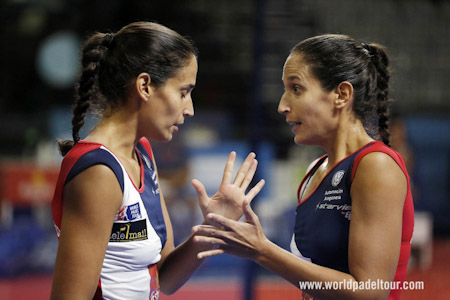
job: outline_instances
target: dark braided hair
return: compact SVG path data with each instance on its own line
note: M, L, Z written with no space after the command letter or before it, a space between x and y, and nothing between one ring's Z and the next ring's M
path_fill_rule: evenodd
M197 56L197 50L189 39L162 25L150 22L135 22L124 27L115 33L94 33L84 44L81 57L82 69L75 95L76 101L73 109L72 130L73 140L58 141L60 151L63 156L80 140L79 132L84 124L86 116L89 110L101 115L107 108L111 111L119 108L126 103L126 98L130 84L140 73L147 72L151 78L151 84L157 88L165 84L168 79L176 74L182 67L186 66L192 56Z
M384 48L377 44L364 44L346 35L326 34L306 39L294 46L290 53L299 53L308 65L312 73L320 82L324 90L331 91L344 81L350 82L354 88L353 101L353 110L355 114L362 122L367 132L372 136L376 136L389 146L389 140L390 136L388 130L390 98L388 92L390 75L388 70L389 60Z
M378 100L376 110L377 108L378 122L378 133L383 142L390 147L390 134L388 130L389 128L390 113L389 86L389 82L390 76L388 68L389 63L389 59L383 47L377 44L368 45L370 53L372 56L372 60L374 64L377 71L377 86L376 90L377 94L376 96Z

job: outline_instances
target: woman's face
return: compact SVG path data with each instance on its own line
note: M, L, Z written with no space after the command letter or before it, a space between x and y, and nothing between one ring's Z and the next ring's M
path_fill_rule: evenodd
M329 92L323 90L319 80L313 76L300 54L294 53L289 56L284 65L282 78L285 91L281 98L278 108L278 112L286 116L286 122L292 127L292 131L295 135L294 140L296 144L323 145L331 140L337 127L336 115L333 104L336 95L333 91Z
M152 87L153 92L150 97L145 109L146 112L144 116L146 123L144 135L159 141L171 141L173 133L178 131L179 125L183 124L186 117L193 117L194 111L191 93L195 86L198 67L196 57L193 55L186 66L182 68L172 77L167 80L165 84L157 88Z

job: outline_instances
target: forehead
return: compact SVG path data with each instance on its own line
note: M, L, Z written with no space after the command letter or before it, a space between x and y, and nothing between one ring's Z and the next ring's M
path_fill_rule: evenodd
M192 55L187 64L180 69L175 75L173 79L177 81L191 81L193 80L195 84L195 81L198 69L197 58L193 55Z
M308 66L304 61L301 55L299 54L294 53L290 55L289 56L286 61L283 68L283 76L282 80L284 81L288 81L296 79L305 80L309 77L310 77L309 67Z

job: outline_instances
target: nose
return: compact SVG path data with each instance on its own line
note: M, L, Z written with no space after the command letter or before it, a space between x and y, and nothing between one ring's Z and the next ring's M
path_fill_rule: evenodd
M287 102L285 95L285 93L284 93L281 98L278 107L278 112L281 114L285 114L289 112L290 110L290 109Z
M183 116L186 117L193 117L194 115L194 110L192 98L190 98L185 107L183 111Z

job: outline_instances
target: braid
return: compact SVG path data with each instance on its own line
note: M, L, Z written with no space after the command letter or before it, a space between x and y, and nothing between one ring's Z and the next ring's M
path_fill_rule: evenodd
M82 72L78 83L75 89L76 93L76 102L73 109L72 128L72 133L73 141L68 140L64 141L58 141L60 151L63 156L81 139L79 133L85 122L86 116L90 107L100 96L98 86L98 75L100 66L104 58L107 48L112 42L111 34L107 34L97 33L87 40L82 51Z
M387 55L384 49L380 45L374 44L370 44L369 49L372 56L372 61L375 67L376 71L376 93L377 99L376 106L376 110L378 117L378 133L383 142L387 145L390 146L389 120L390 120L389 113L390 104L388 87L390 76L388 67L389 65L389 60Z

